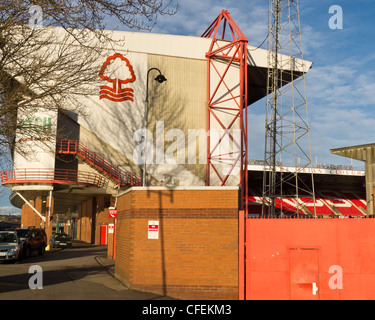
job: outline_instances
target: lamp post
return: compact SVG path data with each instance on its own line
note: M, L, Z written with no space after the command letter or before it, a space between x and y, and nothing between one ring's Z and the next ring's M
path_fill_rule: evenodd
M147 73L146 86L146 90L145 109L145 130L146 128L145 135L145 148L144 159L143 178L143 187L145 186L146 176L147 148L147 142L148 136L147 138L148 126L148 89L149 75L152 70L155 70L159 72L159 73L154 80L158 82L158 83L162 83L167 80L158 68L150 68Z

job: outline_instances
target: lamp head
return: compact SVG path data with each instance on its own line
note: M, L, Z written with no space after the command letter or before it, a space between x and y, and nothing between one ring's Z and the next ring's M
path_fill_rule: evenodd
M167 79L163 76L165 75L159 74L155 79L157 82L162 83L165 81L167 81Z

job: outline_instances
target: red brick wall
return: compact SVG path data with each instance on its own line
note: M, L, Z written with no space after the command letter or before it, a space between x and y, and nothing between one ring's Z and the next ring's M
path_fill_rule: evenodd
M145 190L134 188L131 191L119 198L118 205L117 233L116 242L116 276L132 289L148 291L184 299L238 299L238 190L228 189L176 190ZM159 220L159 240L148 239L148 220Z
M78 226L77 237L78 239L86 242L91 243L92 239L92 214L93 198L81 203L78 210L79 212L79 222Z

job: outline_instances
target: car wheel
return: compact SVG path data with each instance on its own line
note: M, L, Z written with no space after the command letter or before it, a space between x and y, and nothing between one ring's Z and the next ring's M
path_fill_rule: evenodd
M23 255L24 258L29 258L30 254L30 247L27 246L24 250Z
M40 256L44 255L45 251L45 247L44 243L43 243L40 248L38 252L39 256Z
M23 259L23 254L22 250L20 250L17 258L15 261L15 263L21 263L21 262Z

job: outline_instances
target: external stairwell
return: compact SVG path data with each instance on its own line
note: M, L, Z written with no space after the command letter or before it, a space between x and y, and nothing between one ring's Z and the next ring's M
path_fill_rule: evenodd
M78 141L76 140L61 140L59 144L57 149L59 154L69 154L74 155L79 157L102 173L106 175L111 179L115 180L120 186L142 186L142 179L135 174L127 172L121 169L117 166L104 159L101 155L89 149Z

